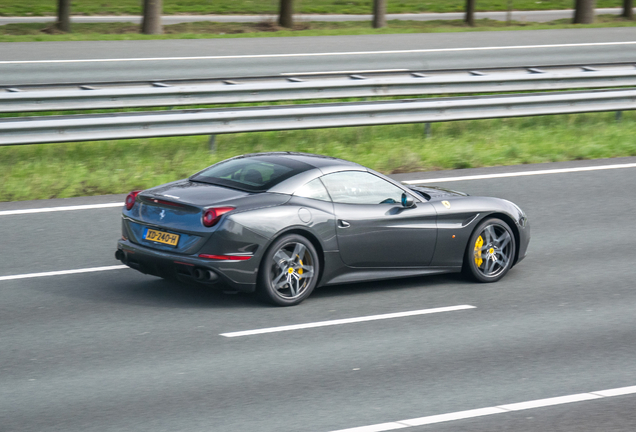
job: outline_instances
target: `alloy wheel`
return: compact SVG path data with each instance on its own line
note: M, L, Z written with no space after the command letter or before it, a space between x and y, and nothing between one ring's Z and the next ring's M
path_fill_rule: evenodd
M513 258L514 246L510 232L504 226L494 223L488 225L481 231L474 244L474 251L473 257L476 268L482 275L488 278L495 278L505 271L509 266Z
M315 276L314 266L315 267L314 258L306 246L299 242L290 242L283 245L274 253L271 264L270 281L270 285L273 291L279 296L287 300L292 300L301 297L311 285L312 281Z

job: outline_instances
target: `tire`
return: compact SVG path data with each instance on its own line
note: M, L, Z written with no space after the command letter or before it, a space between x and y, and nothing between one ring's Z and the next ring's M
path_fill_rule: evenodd
M485 283L495 282L503 278L512 266L515 254L516 244L514 235L508 224L502 220L495 218L483 220L476 228L471 236L465 253L464 264L464 270L466 274L475 280Z
M300 303L311 294L317 283L319 272L319 259L315 247L307 238L296 234L290 234L282 237L273 243L264 255L259 270L257 292L263 300L278 306L292 306Z

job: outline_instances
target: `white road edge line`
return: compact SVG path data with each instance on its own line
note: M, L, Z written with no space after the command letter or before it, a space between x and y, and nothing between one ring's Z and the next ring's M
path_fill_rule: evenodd
M411 69L378 69L376 70L364 70L342 71L334 71L318 72L320 71L312 72L294 72L280 73L280 75L285 76L310 75L318 75L341 74L346 74L369 73L392 72L405 72Z
M474 47L450 48L426 49L402 50L366 51L358 52L339 52L317 53L273 54L236 55L220 56L195 56L173 57L133 58L88 59L48 60L14 60L0 61L0 65L5 64L39 64L62 63L85 63L108 62L131 62L154 61L199 60L273 58L302 57L341 56L362 55L395 54L423 53L446 52L481 51L498 50L509 50L557 48L604 46L612 46L631 45L636 44L636 41L622 41L618 42L579 43L569 44L556 44L512 46Z
M479 175L442 178L436 178L416 180L407 180L401 182L405 184L422 184L461 181L486 179L529 176L568 173L607 170L613 169L636 168L636 163L620 164L558 169L541 170ZM0 211L0 216L40 213L51 212L96 209L114 207L122 207L125 203L105 203L107 204L84 205L30 209L16 210Z
M112 266L97 267L80 269L47 272L35 273L16 275L0 276L0 281L14 280L21 279L44 277L74 274L97 272L115 270L130 268L125 265L116 265Z
M119 202L117 203L108 203L104 204L84 205L70 206L54 207L44 208L26 209L16 210L0 211L0 216L28 214L51 212L68 211L80 210L97 209L115 207L123 207L124 203Z
M473 309L477 307L470 305L453 306L402 312L377 315L342 319L292 325L274 327L234 332L224 333L219 335L227 338L278 332L338 325L363 322L421 315L469 309Z
M617 396L636 394L636 386L631 386L606 390L564 396L496 406L429 416L371 425L338 430L333 432L381 432L412 427L452 421L510 412L565 404Z
M558 169L541 170L504 173L454 177L442 178L436 178L416 180L411 180L401 181L405 184L418 184L475 180L514 177L541 175L579 172L594 171L629 168L636 168L636 163L632 163L628 164L620 164L596 166Z

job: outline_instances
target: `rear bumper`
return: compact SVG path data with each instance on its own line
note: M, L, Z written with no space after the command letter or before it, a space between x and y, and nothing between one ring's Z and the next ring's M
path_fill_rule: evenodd
M200 258L196 255L184 255L155 250L133 243L128 240L119 239L117 246L116 257L124 264L143 273L168 278L208 285L225 285L242 292L251 292L255 290L260 257L254 256L248 260L240 261L234 261L228 260L220 261Z

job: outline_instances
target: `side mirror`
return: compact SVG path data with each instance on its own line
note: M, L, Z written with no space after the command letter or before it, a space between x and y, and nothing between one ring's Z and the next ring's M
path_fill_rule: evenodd
M415 204L413 197L404 193L403 193L401 197L401 202L402 206L406 208L410 208L414 206Z

